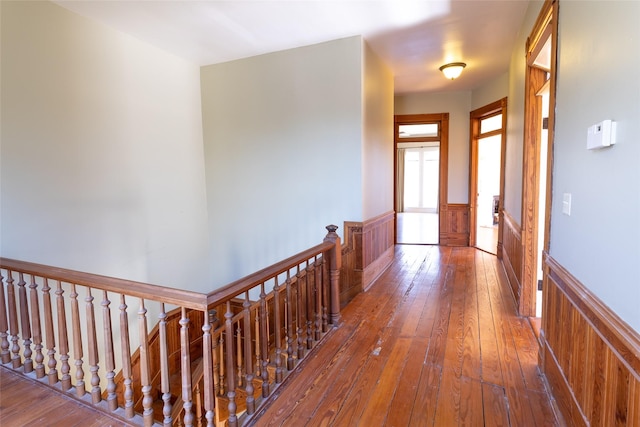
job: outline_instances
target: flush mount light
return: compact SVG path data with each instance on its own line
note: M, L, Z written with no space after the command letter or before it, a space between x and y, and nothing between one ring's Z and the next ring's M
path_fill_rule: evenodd
M443 73L447 79L453 80L458 77L466 66L466 64L462 62L457 62L453 63L445 64L438 69L443 72Z

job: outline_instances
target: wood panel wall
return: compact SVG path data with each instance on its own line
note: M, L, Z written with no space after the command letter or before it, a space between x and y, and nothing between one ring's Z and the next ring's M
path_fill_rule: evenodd
M517 304L519 304L521 294L522 272L522 250L521 229L513 219L507 212L503 211L503 235L502 258L503 263L508 279L511 288Z
M341 304L345 304L358 293L369 288L373 283L392 262L394 254L394 221L395 213L391 211L362 222L344 222L345 246L343 250L343 269L341 277Z
M541 365L562 414L569 425L584 426L640 426L640 334L632 329L554 259L545 254L545 274L543 288L543 313L541 339L543 347Z
M449 246L469 246L469 241L470 230L469 213L470 209L468 204L440 204L440 245Z
M358 227L355 222L345 222L345 227L343 244L342 249L342 266L340 280L340 304L342 308L358 294L363 291L362 282L363 277L362 270L355 267L362 265L362 255L361 242L362 226Z

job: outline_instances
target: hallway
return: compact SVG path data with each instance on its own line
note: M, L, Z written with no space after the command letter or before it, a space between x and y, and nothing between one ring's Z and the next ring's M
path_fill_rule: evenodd
M490 426L559 426L536 365L538 345L527 319L516 317L514 304L500 264L495 257L473 248L399 245L392 265L368 292L360 294L342 311L342 325L330 335L314 355L303 362L303 369L311 374L292 378L271 406L263 410L255 426L451 426L455 425Z

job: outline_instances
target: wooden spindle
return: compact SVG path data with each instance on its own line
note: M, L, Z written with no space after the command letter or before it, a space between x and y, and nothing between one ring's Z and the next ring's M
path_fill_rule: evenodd
M9 330L7 312L7 307L5 297L5 279L0 273L0 360L2 364L8 364L11 360L11 356L9 350Z
M212 336L212 346L213 368L213 372L214 388L215 392L219 395L223 395L223 388L221 384L220 371L220 359L218 351L219 349L219 338L216 336Z
M260 305L260 330L259 334L261 347L262 367L261 371L262 385L262 395L264 399L269 396L269 376L268 372L269 354L269 341L268 316L268 308L265 290L265 284L261 282Z
M224 355L225 341L224 336L224 332L221 331L219 341L219 349L220 371L220 396L224 395L226 392L226 384L225 369L226 364Z
M126 300L124 294L120 294L120 304L119 308L120 312L120 326L121 344L122 366L123 385L124 391L124 402L125 418L134 418L133 390L132 385L131 359L131 355L129 333L129 326Z
M237 378L236 385L240 388L243 384L243 374L242 369L243 365L242 342L242 333L239 321L236 326L236 380Z
M141 297L140 302L140 307L138 313L139 338L140 342L139 351L141 392L142 391L143 422L146 427L152 426L154 422L152 405L153 401L151 394L150 371L147 318L146 317L147 310L145 307L145 301Z
M302 310L303 306L302 299L302 287L303 275L300 270L300 265L297 266L296 281L296 324L297 328L296 332L297 340L297 356L298 360L303 359L305 351L303 336L303 329L304 321L302 317Z
M107 402L109 410L113 411L117 410L118 406L116 391L116 385L114 380L115 376L115 359L110 306L111 302L109 299L107 291L103 291L103 299L101 303L103 315L103 328L105 355L105 363L107 386L106 385L107 398Z
M314 296L312 290L313 283L311 279L312 270L311 269L308 261L307 260L305 271L306 271L305 278L306 304L307 304L306 311L306 315L307 331L306 335L307 339L307 349L311 349L313 346L313 318L314 314L313 305L313 298Z
M43 362L44 360L41 329L40 313L39 302L36 279L34 275L31 275L31 283L29 286L30 313L31 327L33 338L35 357L34 359L35 365L36 378L43 378L45 375L45 370Z
M322 293L321 272L322 268L321 264L321 259L316 256L314 262L314 293L316 298L315 311L316 318L315 333L315 340L317 341L321 338L322 330Z
M320 289L322 297L322 332L325 333L328 331L328 298L327 294L328 286L328 270L327 272L328 265L326 262L324 255L321 259L321 266L320 271L321 275L320 284Z
M255 356L256 360L255 371L255 377L261 377L261 369L262 365L261 361L261 357L260 328L260 321L259 310L260 309L256 308L254 314L254 325L255 347Z
M22 364L22 360L20 355L19 334L18 311L16 305L16 300L14 280L12 271L8 270L7 287L7 296L9 311L9 333L11 337L11 351L12 355L11 360L13 369L18 369Z
M78 296L75 284L71 284L71 292L70 296L71 300L72 320L72 331L73 339L74 355L76 370L76 395L81 398L86 393L84 380L83 361L82 359L83 355L81 328L79 311Z
M227 382L227 387L228 409L229 413L228 424L229 427L237 427L237 421L235 395L236 397L235 386L234 366L233 331L233 324L232 322L233 314L230 301L227 301L226 305L225 322L225 333L227 334L226 345Z
M286 285L285 292L285 309L286 323L285 321L286 328L285 332L287 347L287 370L290 371L294 369L293 349L294 335L292 307L293 309L292 294L292 286L289 269L287 271Z
M207 427L214 427L214 397L215 391L214 391L213 358L212 338L211 334L212 324L212 320L209 316L209 313L205 312L204 315L204 322L202 327L203 335L203 339L202 343L203 349L203 370L204 402L205 416Z
M180 332L181 352L181 375L182 393L184 414L183 421L185 426L189 427L193 425L193 415L192 408L193 404L192 395L191 368L189 341L189 318L187 317L186 308L182 307L181 310L181 318L179 323L181 326Z
M18 284L19 294L20 320L21 330L23 341L23 357L24 355L23 368L25 373L29 373L33 371L32 349L31 348L32 341L31 328L29 316L29 309L27 299L26 284L23 273L20 271Z
M49 385L53 385L58 382L57 363L55 355L56 354L55 347L56 346L54 330L52 306L49 283L47 278L44 278L43 289L43 296L45 327L45 338L47 350L47 354L49 358L47 366L49 370L47 374Z
M160 343L159 342L160 354L161 391L162 392L163 408L163 426L168 427L172 425L172 406L170 401L171 397L169 378L169 370L167 348L168 350L167 333L166 329L167 325L166 321L167 315L165 311L165 304L161 304L161 311L159 315L159 322L158 326Z
M245 291L245 299L243 303L244 315L244 331L245 329L244 344L245 372L245 385L247 414L252 415L255 411L254 389L253 380L253 369L252 346L252 336L251 313L250 309L251 305L249 298L249 293Z
M58 340L60 344L61 379L62 390L66 391L72 387L71 380L69 358L69 353L68 334L66 316L66 311L64 299L64 291L61 282L57 281L56 295L58 334Z
M202 390L199 382L194 385L193 391L193 398L195 410L195 414L194 418L195 422L194 424L198 427L202 427L203 411L202 413L203 401Z
M275 323L274 327L275 335L275 363L276 367L275 371L276 377L276 383L280 384L283 380L282 353L282 338L281 334L282 328L281 316L280 301L280 290L277 277L275 277L275 282L273 290L274 292L274 309Z
M97 337L95 319L95 314L93 302L94 298L91 293L91 288L87 288L87 295L85 299L86 305L87 339L88 337L89 365L91 376L90 382L91 384L91 395L93 404L99 403L102 399L101 395L99 371L99 359L97 343Z

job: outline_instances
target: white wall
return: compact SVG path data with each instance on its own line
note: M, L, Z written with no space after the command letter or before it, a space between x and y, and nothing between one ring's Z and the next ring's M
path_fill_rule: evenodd
M640 80L638 72L640 65L640 2L595 1L591 2L564 2L560 3L558 72L553 174L553 191L550 254L636 330L640 332L640 198ZM598 151L586 151L587 127L605 119L617 121L618 131L617 145ZM572 193L572 207L570 217L561 213L563 193Z
M517 36L511 56L509 72L509 88L507 112L507 141L505 157L505 187L504 204L506 212L521 226L522 204L522 179L524 124L524 102L526 69L525 46L526 41L530 34L544 2L531 0L528 7L521 29Z
M468 203L469 159L469 113L471 109L471 92L461 92L418 93L395 96L394 114L398 115L413 114L426 114L449 113L449 159L448 166L449 170L448 183L448 203Z
M206 232L207 228L198 67L141 42L74 14L48 2L1 2L2 15L1 178L1 252L3 256L154 283L203 290L208 288L206 261Z
M509 86L509 73L505 71L505 73L487 82L480 87L473 89L471 107L472 111L485 106L508 96Z
M390 211L394 210L393 197L394 170L393 117L393 75L388 66L364 42L363 103L363 142L362 146L363 182L363 219L366 220Z
M341 227L344 220L362 221L363 212L362 191L362 39L358 36L319 44L201 68L201 76L206 173L213 275L215 285L222 285L321 242L326 232L325 225L333 223Z

